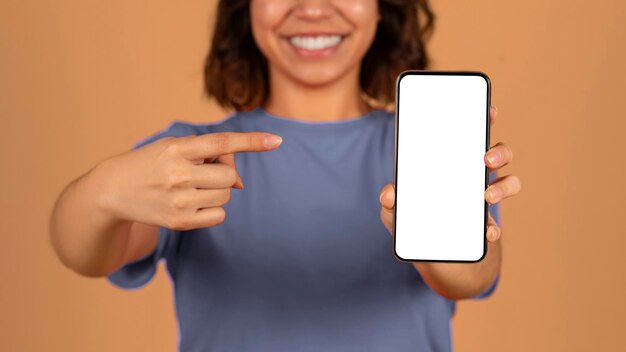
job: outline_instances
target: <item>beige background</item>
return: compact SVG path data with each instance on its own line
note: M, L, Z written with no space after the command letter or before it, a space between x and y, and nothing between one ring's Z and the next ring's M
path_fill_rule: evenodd
M439 22L431 47L437 69L479 69L492 76L493 100L501 112L491 139L511 144L516 158L507 171L523 178L523 193L503 204L505 258L501 284L495 296L483 302L461 302L453 324L457 351L614 351L623 349L626 284L625 246L626 173L625 68L626 3L620 0L518 1L434 1ZM215 1L105 1L0 0L0 157L2 161L0 208L2 212L1 235L0 351L99 351L136 350L169 351L176 349L177 335L170 284L163 270L146 289L126 293L101 280L87 279L66 270L55 257L48 240L47 221L54 200L66 184L105 157L127 150L133 143L166 126L173 119L203 122L220 119L225 113L203 98L201 90L202 61L209 39Z

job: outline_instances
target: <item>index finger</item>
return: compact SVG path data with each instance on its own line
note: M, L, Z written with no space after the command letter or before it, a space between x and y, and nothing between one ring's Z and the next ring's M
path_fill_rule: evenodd
M272 133L262 132L217 132L202 135L194 136L181 140L180 149L182 156L190 160L213 158L226 154L237 152L261 152L275 149L282 141L281 137Z

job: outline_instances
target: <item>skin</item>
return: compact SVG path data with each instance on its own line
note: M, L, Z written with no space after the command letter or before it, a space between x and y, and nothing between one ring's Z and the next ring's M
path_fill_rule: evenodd
M50 234L52 243L61 261L68 267L85 276L100 277L108 275L126 263L136 260L153 251L157 243L159 226L166 227L176 230L186 230L214 226L223 222L226 216L223 206L229 201L231 186L243 190L243 183L235 168L234 152L263 152L276 149L283 140L278 136L263 132L223 132L187 137L166 137L137 149L106 159L68 185L57 200L50 219ZM275 140L274 144L265 144L265 137Z
M270 90L269 99L263 108L276 115L314 121L333 121L362 115L372 109L360 98L360 89L358 82L361 60L373 41L379 17L377 0L331 0L309 1L283 0L251 0L252 31L258 47L268 60L270 75ZM347 35L333 55L323 59L307 59L295 54L293 48L284 37L303 33L330 33Z
M81 275L99 277L108 275L123 265L147 255L156 248L159 226L180 230L214 226L223 222L227 215L222 206L230 201L230 188L244 189L243 181L236 171L234 152L266 152L278 148L280 144L264 145L265 137L281 137L263 132L226 132L194 136L164 138L140 148L107 158L66 186L59 196L52 212L49 225L51 241L60 259L65 265ZM363 115L372 109L360 98L358 79L361 60L373 40L379 14L376 0L251 0L251 11L253 34L260 49L268 59L270 78L270 95L263 109L275 115L307 121L335 121ZM486 258L475 264L420 263L414 265L431 288L446 297L453 299L470 297L486 289L500 269L501 253L499 239L502 233L491 218L488 232L489 246ZM284 37L304 32L338 33L347 36L333 54L323 58L303 57L295 53ZM517 194L520 188L519 178L505 175L491 184L486 193L487 202L493 203ZM490 149L485 158L488 167L496 171L511 161L512 153L507 145L500 143ZM381 220L389 230L393 224L393 184L388 184L381 191ZM490 195L491 190L501 190L501 196L494 198ZM499 156L495 162L489 162L487 156ZM496 118L496 111L492 110L491 118Z
M502 230L495 222L490 212L488 218L487 236L488 244L487 255L483 260L477 263L459 263L417 262L412 264L420 273L429 286L444 297L457 300L472 297L486 290L501 270L502 252L500 239L502 235ZM521 184L519 178L513 175L500 176L491 183L485 192L485 199L490 204L495 204L506 198L516 195L521 189ZM390 234L393 232L395 194L393 184L389 183L383 187L380 193L381 208L380 217ZM512 150L503 143L497 143L485 154L484 161L490 171L497 171L512 161ZM491 106L490 117L492 127L495 122L498 110Z

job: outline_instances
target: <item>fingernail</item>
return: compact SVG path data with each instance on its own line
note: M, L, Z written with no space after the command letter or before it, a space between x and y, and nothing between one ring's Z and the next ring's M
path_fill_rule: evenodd
M492 187L488 192L489 198L493 201L497 201L501 198L503 194L501 189L497 187Z
M493 227L491 225L488 229L488 235L489 241L494 241L495 239L495 231Z
M381 204L383 201L383 197L385 193L383 191L380 195L379 200Z
M487 159L491 166L492 165L496 165L500 162L501 158L501 156L499 152L495 151L491 151L487 153Z
M264 138L264 142L265 146L269 147L273 147L279 145L281 142L282 144L282 139L280 136L274 135L268 135Z
M391 192L387 192L386 198L387 196L388 202L390 202L391 203L395 201L393 194Z
M499 238L498 229L494 226L492 226L491 229L491 241L497 241Z

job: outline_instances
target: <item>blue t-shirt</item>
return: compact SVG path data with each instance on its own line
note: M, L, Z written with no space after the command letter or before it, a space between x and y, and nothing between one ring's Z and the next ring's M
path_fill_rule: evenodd
M231 201L224 205L226 220L217 226L187 231L177 231L160 227L157 250L139 260L128 264L109 276L111 282L122 288L138 288L149 282L155 273L157 262L164 258L173 285L179 330L179 350L184 351L394 351L452 351L451 320L455 310L455 302L447 299L430 289L412 265L395 259L392 250L392 238L381 221L379 195L383 185L393 182L394 160L394 113L379 110L351 119L332 122L305 122L272 115L260 108L251 111L234 113L218 122L201 124L175 121L163 130L132 146L137 148L167 136L176 137L226 131L265 131L283 136L283 142L277 149L265 152L244 152L235 154L237 169L245 184L245 190L231 189ZM476 298L488 297L497 286L497 278L490 288ZM490 208L499 224L499 209L497 205Z

